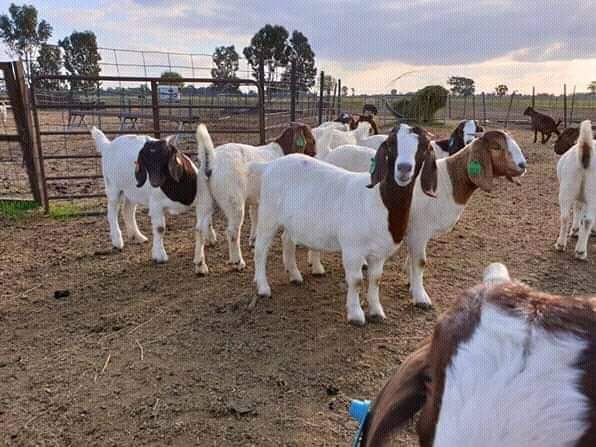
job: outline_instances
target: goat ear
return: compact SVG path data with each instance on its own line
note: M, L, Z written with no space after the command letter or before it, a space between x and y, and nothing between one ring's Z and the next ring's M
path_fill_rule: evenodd
M147 171L141 160L140 155L135 163L135 178L137 182L137 187L142 187L145 183L147 179Z
M367 185L367 188L373 188L376 184L381 182L384 178L386 174L387 170L388 158L388 151L387 140L381 144L374 157L371 161L371 165L370 172L371 180L369 185Z
M166 137L165 136L164 140L169 147L169 145L173 145L175 144L177 139L177 135L170 135Z
M468 176L473 183L485 192L491 192L493 188L493 169L491 156L487 141L481 137L473 142L473 147L466 167Z
M438 178L435 152L430 146L425 155L423 167L421 173L421 185L423 192L427 195L431 197L436 197L437 186L438 182Z
M371 446L382 445L383 441L394 431L405 425L422 407L426 401L426 379L429 366L430 349L431 345L429 337L414 353L407 357L398 370L389 380L377 397L365 423L361 445L366 447Z
M177 182L179 182L183 174L183 163L181 158L182 156L178 150L172 148L169 159L168 164L168 170L172 178Z

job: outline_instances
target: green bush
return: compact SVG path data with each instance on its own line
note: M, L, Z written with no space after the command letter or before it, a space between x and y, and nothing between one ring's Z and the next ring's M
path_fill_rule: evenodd
M448 92L444 87L436 85L427 86L416 92L414 96L408 99L403 99L395 102L393 105L396 111L403 115L408 119L420 122L432 122L435 113L446 105Z

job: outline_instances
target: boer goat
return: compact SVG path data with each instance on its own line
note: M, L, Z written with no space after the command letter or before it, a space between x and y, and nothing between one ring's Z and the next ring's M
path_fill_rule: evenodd
M247 164L254 161L269 161L293 153L303 153L314 157L316 153L315 139L309 127L301 123L291 123L280 136L270 143L262 146L254 146L237 143L228 143L215 148L205 125L199 125L196 134L198 149L198 156L201 164L198 178L199 192L199 200L196 208L197 216L195 256L195 272L200 275L206 275L208 271L204 250L205 243L210 235L209 225L211 221L215 202L221 208L227 219L227 235L229 251L229 263L234 265L237 270L242 270L246 265L241 253L240 234L245 215L245 206L247 204L251 222L250 241L254 242L257 215L256 210L260 188L259 179L249 175Z
M342 112L334 122L343 124L348 126L350 130L354 130L358 128L361 122L368 122L374 135L378 134L378 128L373 116L366 114L351 114L347 112Z
M542 139L541 143L544 144L548 141L553 133L560 135L560 131L556 128L561 124L561 120L555 123L553 118L545 114L536 111L530 106L526 108L523 114L531 118L531 125L534 132L534 143L537 143L537 133L540 131Z
M163 237L166 229L164 211L174 214L187 210L195 202L197 189L197 169L191 160L172 144L173 136L165 139L157 140L148 136L123 135L111 141L98 129L93 126L91 133L102 159L102 168L107 199L107 217L109 222L112 245L118 249L122 249L124 244L118 221L119 208L123 200L123 216L128 237L139 242L146 242L147 238L140 232L136 222L135 214L137 205L148 206L151 220L153 236L152 259L159 263L167 262L168 257L163 244Z
M435 140L431 142L436 153L437 159L444 158L454 154L472 141L480 133L484 131L483 127L475 120L461 120L452 133L449 139Z
M362 261L367 260L369 280L368 287L369 319L382 320L385 316L379 297L379 283L385 260L397 250L405 234L415 181L420 173L422 188L427 195L434 196L436 191L436 168L434 152L430 147L428 136L424 130L401 125L398 131L392 131L380 150L386 155L376 165L371 183L367 173L354 173L306 156L292 155L268 163L250 164L250 171L262 177L255 248L255 278L258 296L271 296L271 291L266 274L267 251L279 227L284 227L282 241L291 282L301 283L303 278L295 263L295 248L297 243L318 251L341 251L348 289L347 298L347 319L351 324L364 325L366 320L358 298L362 284ZM255 306L256 298L250 305Z
M378 395L364 423L360 445L364 447L380 447L386 443L391 433L403 427L417 413L421 413L415 426L421 447L498 447L505 446L543 447L547 446L592 447L596 445L596 298L563 297L543 293L511 280L504 265L492 264L485 270L484 283L464 292L457 302L436 324L433 335L422 342L417 350L406 358Z
M557 165L557 176L559 180L560 229L559 236L555 245L556 249L561 251L565 250L569 233L569 225L571 221L571 213L574 206L576 215L574 220L579 224L577 244L575 250L575 258L582 260L587 260L588 253L587 248L589 236L596 219L596 156L591 123L588 119L581 123L577 143L562 156Z
M561 133L554 146L555 153L559 155L565 154L569 149L575 145L579 136L579 128L566 128ZM574 208L573 221L570 232L570 236L577 237L581 223L581 203L576 202L576 208ZM596 235L596 226L594 226L592 230L592 235Z

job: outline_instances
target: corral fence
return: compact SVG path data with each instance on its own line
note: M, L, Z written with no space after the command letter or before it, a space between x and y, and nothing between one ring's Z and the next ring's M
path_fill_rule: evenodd
M262 144L278 135L290 121L301 121L314 125L337 116L340 98L325 87L324 74L319 92L305 82L301 69L293 64L285 74L265 73L264 63L254 79L225 80L185 77L173 81L150 76L88 76L40 75L33 78L28 86L20 62L2 65L14 116L14 134L5 133L0 136L0 154L9 153L12 164L5 168L0 164L0 174L7 172L1 198L9 198L19 187L48 211L52 201L65 200L98 205L97 198L104 196L100 156L89 134L89 127L98 126L110 139L122 134L147 134L157 138L175 134L178 147L196 160L195 130L198 123L206 123L216 145L235 140L250 144ZM22 184L16 183L17 155L23 155L25 171L18 177ZM29 188L23 188L22 179L29 179Z

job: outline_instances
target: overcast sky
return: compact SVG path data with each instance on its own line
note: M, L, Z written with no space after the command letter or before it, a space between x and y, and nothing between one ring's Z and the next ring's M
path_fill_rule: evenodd
M57 0L43 1L29 0L54 27L53 43L74 30L92 30L97 34L99 46L138 49L211 53L215 46L234 44L240 53L255 32L266 23L284 25L290 33L295 29L302 31L309 39L317 58L317 65L360 92L384 92L392 88L404 91L416 89L430 83L444 84L449 75L469 76L476 80L478 90L492 91L497 83L505 83L512 89L528 93L534 84L538 91L561 92L563 83L584 92L589 82L596 79L596 6L592 0L531 1L527 0L464 0L358 1L296 0L289 2L278 0L210 0L200 1L178 0ZM406 70L418 70L415 74L390 85L390 80ZM0 0L1 10L5 13L10 2Z

